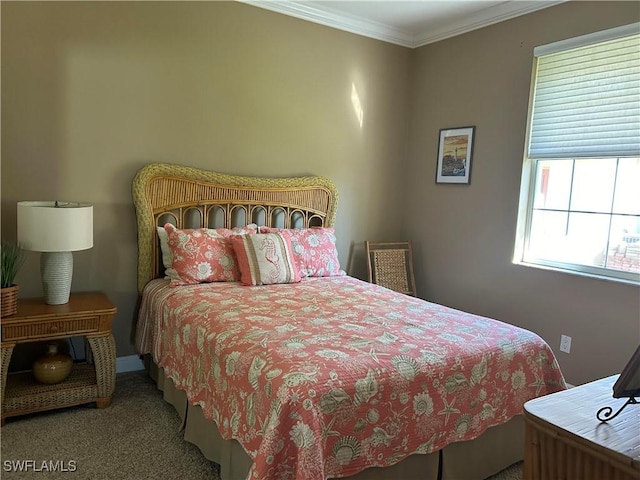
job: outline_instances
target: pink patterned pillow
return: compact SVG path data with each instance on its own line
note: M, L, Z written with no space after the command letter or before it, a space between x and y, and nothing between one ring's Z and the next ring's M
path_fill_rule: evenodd
M232 237L231 241L237 258L241 276L241 282L245 285L262 285L288 283L295 283L300 281L300 276L292 257L292 251L291 240L287 234L273 233L263 234L245 235Z
M318 227L294 229L282 229L267 227L260 227L260 233L290 232L294 258L302 277L316 277L337 276L346 275L340 268L336 246L336 238L334 228Z
M218 228L214 229L216 233L226 238L236 235L254 234L258 233L258 226L252 223L244 227L234 227L230 229L226 228Z
M165 270L171 268L172 260L172 255L171 250L168 245L168 235L165 226L173 224L168 223L163 226L157 226L157 232L162 256L162 260ZM212 229L211 235L214 236L229 237L233 235L250 234L258 233L258 227L254 222L244 227L233 227L232 229L220 228Z
M237 281L240 277L236 258L230 238L232 234L226 237L221 234L218 230L201 228L195 229L178 229L173 225L169 223L164 226L168 237L168 245L171 251L172 262L171 267L165 272L171 281L171 286L184 285L189 285L208 282L225 281Z

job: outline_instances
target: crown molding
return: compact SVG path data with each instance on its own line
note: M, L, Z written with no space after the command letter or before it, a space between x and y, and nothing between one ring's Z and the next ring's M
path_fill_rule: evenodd
M348 15L329 9L322 9L306 4L302 1L262 0L237 0L243 3L341 30L409 48L419 47L519 16L565 2L566 0L508 1L468 16L463 19L443 24L438 28L425 31L418 34L380 23Z
M513 18L524 15L568 1L566 0L547 0L545 1L528 2L514 1L504 2L495 6L468 16L463 19L446 24L443 27L426 31L418 35L414 39L413 48L422 46L462 34L494 24Z
M308 21L356 34L411 48L414 40L413 35L407 33L402 30L379 23L350 16L334 11L316 8L299 1L255 0L238 0L242 3L273 11Z

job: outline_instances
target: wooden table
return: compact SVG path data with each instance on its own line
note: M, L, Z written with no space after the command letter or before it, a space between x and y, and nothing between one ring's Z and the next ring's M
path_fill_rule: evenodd
M603 424L595 417L600 408L610 406L615 414L627 399L613 399L612 388L619 375L615 375L600 380L532 400L524 404L525 438L524 480L552 480L556 479L595 480L640 480L640 405L629 405L615 418Z
M71 293L68 304L58 305L47 305L42 298L19 299L17 314L0 319L1 333L1 373L2 425L7 417L87 403L96 402L98 409L109 406L115 386L115 345L111 327L116 308L103 293L88 292L84 293ZM75 336L84 336L91 348L91 363L74 363L70 376L63 382L52 385L41 384L35 381L31 371L8 374L8 369L14 346L21 343L67 339Z

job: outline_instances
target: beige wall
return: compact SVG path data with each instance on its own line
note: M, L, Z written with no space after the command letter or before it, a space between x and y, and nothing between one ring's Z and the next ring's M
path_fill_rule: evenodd
M557 353L569 382L579 383L620 371L640 339L640 294L636 287L516 266L511 263L532 61L533 46L638 20L637 3L571 2L411 51L238 3L218 2L37 2L2 2L2 238L15 238L15 203L27 199L87 200L95 205L95 247L75 254L74 290L105 290L120 309L114 326L119 357L134 353L130 340L136 297L135 269L136 255L135 221L130 192L131 178L147 162L163 161L247 175L321 174L334 179L341 193L337 220L340 260L350 272L362 277L362 240L414 238L419 289L425 298L513 323L537 332L557 351L561 332L573 336L572 354ZM477 126L470 186L434 185L438 129L468 125ZM18 279L22 296L40 295L37 253L32 253ZM358 125L350 99L354 84L364 109L364 126ZM404 208L405 216L391 214Z
M104 290L120 309L114 326L118 357L135 353L130 341L136 298L136 231L130 188L135 171L148 162L171 162L231 173L263 176L320 174L336 181L340 194L337 227L341 264L361 275L362 262L351 269L349 262L352 242L360 246L365 238L383 238L397 231L402 219L389 213L399 210L402 194L400 165L407 156L409 50L234 2L2 2L2 238L15 239L16 202L20 200L54 199L87 201L94 204L94 249L75 253L74 290ZM33 252L18 278L21 297L41 295L37 253ZM363 126L358 124L351 100L353 85L357 90L364 113Z
M430 300L510 322L538 333L552 346L568 381L577 384L619 372L640 342L640 295L638 287L519 266L512 264L514 241L532 64L532 51L535 46L640 20L640 9L636 2L570 2L417 49L412 60L412 81L409 162L407 170L408 214L405 232L417 243L417 278L421 294ZM476 125L471 181L469 186L434 184L439 128ZM561 333L574 338L570 355L558 351Z

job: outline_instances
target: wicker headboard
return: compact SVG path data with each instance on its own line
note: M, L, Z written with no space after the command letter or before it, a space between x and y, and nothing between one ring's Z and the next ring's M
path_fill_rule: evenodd
M330 180L317 176L274 178L236 176L171 164L153 163L141 168L133 180L132 194L137 218L138 240L138 290L140 295L147 282L162 275L161 255L159 250L156 227L169 221L179 228L212 228L242 226L251 223L267 226L290 228L317 226L333 227L337 205L337 189Z

